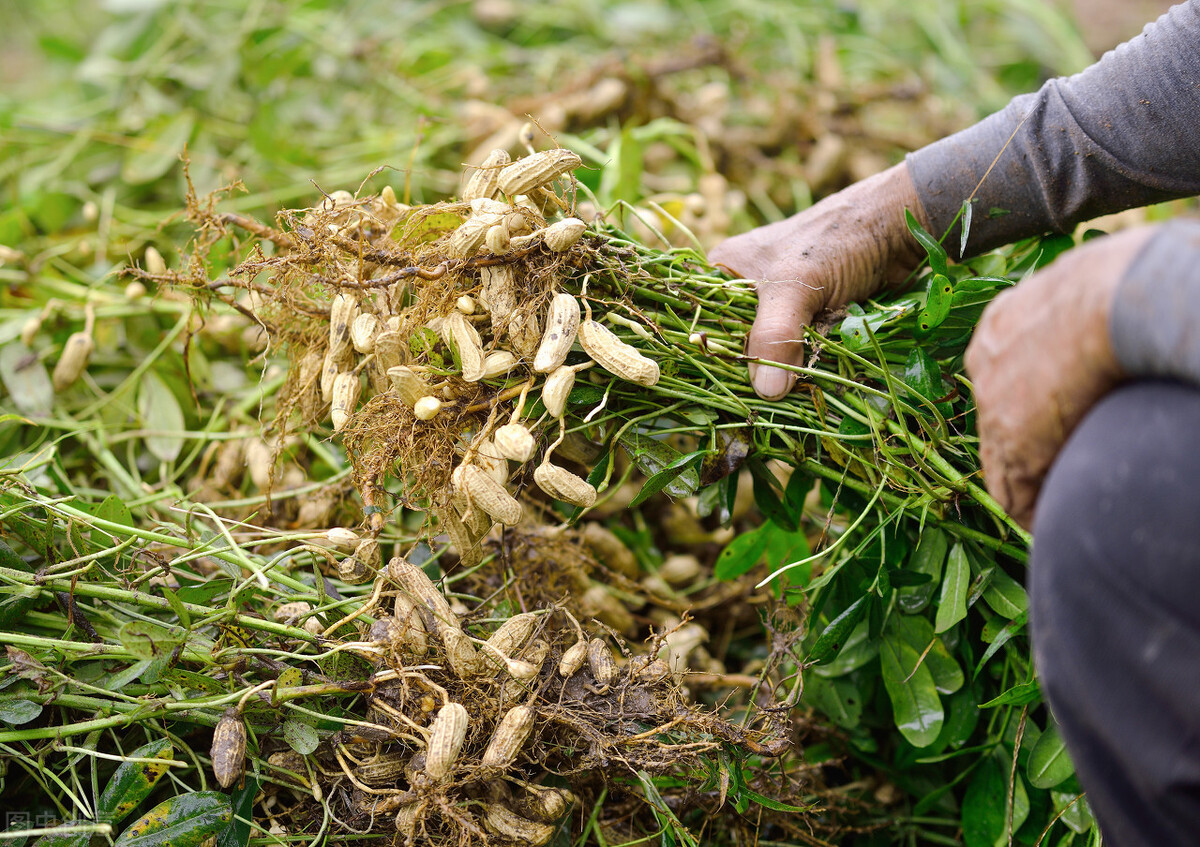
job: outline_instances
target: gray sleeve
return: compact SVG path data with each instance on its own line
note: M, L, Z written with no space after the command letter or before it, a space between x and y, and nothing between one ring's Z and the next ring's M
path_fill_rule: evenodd
M1109 52L1096 64L1076 76L1051 80L1035 93L1017 97L1004 109L972 127L912 153L906 158L910 172L936 235L946 232L965 201L974 192L967 256L1046 231L1070 232L1076 224L1100 215L1175 198L1200 194L1200 0L1190 0L1173 8L1134 39ZM956 253L961 239L957 224L946 242Z
M1143 247L1116 288L1109 324L1111 342L1118 362L1129 375L1137 377L1163 377L1177 379L1200 385L1200 219L1176 219L1162 225Z

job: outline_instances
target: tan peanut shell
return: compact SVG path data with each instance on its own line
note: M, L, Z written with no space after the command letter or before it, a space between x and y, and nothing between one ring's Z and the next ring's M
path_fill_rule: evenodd
M546 377L541 393L543 403L548 413L555 419L562 417L571 391L573 389L576 377L576 371L574 367L566 365L561 365Z
M459 513L452 507L436 510L439 529L445 532L464 567L473 567L481 562L483 557L481 537L473 534Z
M52 378L54 389L61 392L74 383L82 374L85 370L94 347L94 343L91 333L86 331L81 331L72 334L65 343L62 354L54 369Z
M407 759L405 755L394 753L389 754L382 754L360 764L353 771L355 777L368 785L385 785L396 782L404 773L404 767Z
M488 806L484 819L485 826L496 834L512 840L522 845L532 845L532 847L539 847L549 842L557 829L556 825L532 821L520 816L501 804L495 803Z
M471 639L460 629L443 628L440 633L444 646L448 664L452 670L460 679L467 680L478 676L481 670L481 661Z
M581 320L580 307L577 300L570 293L560 292L553 297L548 308L545 330L534 358L534 368L535 372L548 374L562 366L574 342Z
M635 629L635 623L627 605L618 598L602 583L593 583L579 598L581 608L586 614L619 631L629 634Z
M582 347L594 360L604 368L622 379L648 387L657 384L660 374L658 363L643 355L630 345L622 341L606 327L591 319L582 322L579 328L578 337Z
M506 459L521 463L528 461L532 456L535 446L535 439L526 426L514 423L498 427L493 434L493 440L499 453Z
M536 615L532 613L521 613L508 619L489 637L481 651L485 661L498 668L502 662L501 657L512 657L520 649L531 634L536 621Z
M597 494L595 488L587 481L566 469L548 462L543 462L534 470L534 479L539 488L553 498L583 508L588 508L594 505Z
M555 149L529 155L501 169L498 179L498 188L510 198L520 194L525 194L556 179L560 176L580 166L582 161L578 154L566 149Z
M518 306L512 310L508 318L507 331L511 349L522 356L534 356L541 340L540 324L536 313L530 306Z
M388 368L387 375L393 388L403 401L411 408L423 397L432 395L433 389L424 379L411 368L403 365Z
M161 253L152 245L146 247L144 254L144 265L147 273L157 276L164 275L167 271L167 265Z
M469 201L481 198L493 198L496 194L499 175L501 168L511 162L511 157L505 149L494 149L488 155L472 173L467 181L462 193L462 200Z
M351 327L358 314L358 305L355 299L346 294L338 293L332 300L330 310L330 332L328 349L336 357L343 353L350 346Z
M481 764L486 768L506 769L513 764L530 735L536 715L535 710L529 706L518 705L507 711L498 724L481 759Z
M352 550L361 542L361 536L356 532L346 527L333 527L326 530L324 534L325 540L338 549Z
M425 396L418 399L413 407L414 414L419 420L427 421L437 417L443 407L443 403L439 398L432 396Z
M235 708L229 708L223 714L214 730L210 754L214 776L222 788L229 788L241 778L244 767L247 734L243 720Z
M565 651L560 659L558 671L563 678L570 678L580 669L587 659L588 649L588 642L581 639Z
M338 577L348 584L362 584L372 578L374 571L364 562L355 555L344 558L338 565Z
M450 258L467 259L473 257L484 243L489 228L499 221L496 215L482 215L472 214L450 235L446 243L446 253Z
M572 807L579 802L579 798L572 792L566 789L529 785L525 785L526 794L518 799L516 803L518 812L530 818L548 823L556 822L569 812Z
M448 341L452 342L459 355L462 368L462 378L468 382L476 382L484 376L484 356L481 339L478 332L461 312L455 310L445 318L443 329Z
M361 381L357 373L350 372L338 374L334 382L331 405L331 417L335 431L339 431L343 429L356 410L361 391Z
M351 326L350 338L355 351L361 354L368 354L374 351L376 337L380 330L381 325L378 317L370 313L362 313L357 316Z
M588 663L592 674L597 683L603 686L612 684L620 673L610 648L602 639L592 638L588 645Z
M331 402L333 397L333 385L341 370L337 355L328 350L324 357L319 380L322 402L327 403Z
M580 239L587 226L581 219L569 217L550 225L543 230L543 238L548 248L554 252L565 252L577 243Z
M398 331L388 328L378 333L375 338L374 345L374 351L381 370L386 373L392 368L403 364L406 358L406 346L402 337Z
M423 605L431 612L440 632L446 628L459 629L459 623L448 602L442 593L423 570L408 562L402 557L394 557L387 566L387 575L401 590L415 601Z
M395 631L400 642L404 645L417 657L423 656L429 651L428 635L425 629L424 623L413 599L405 594L398 594L395 600L393 608L393 618Z
M517 286L513 269L510 265L501 264L480 267L481 286L480 300L492 316L493 328L504 325L517 304Z
M488 250L495 255L499 256L509 252L511 245L511 237L506 225L502 222L492 225L488 230L485 237L485 245Z
M639 566L635 555L611 530L599 523L592 521L586 524L583 531L584 542L603 565L629 579L636 579L639 575Z
M450 702L442 707L430 725L426 754L425 771L432 779L440 781L448 775L456 760L466 736L469 722L469 716L465 708L459 703Z
M673 586L687 585L696 580L702 574L702 567L698 558L692 554L673 554L664 560L658 571L658 575L664 579L667 583Z
M514 526L520 522L523 510L519 501L512 497L501 483L480 468L474 465L461 465L463 489L473 505L480 508L496 521L506 526Z
M633 674L637 679L648 684L654 684L666 680L671 674L671 669L667 662L661 659L656 658L641 663Z
M293 622L306 615L310 612L312 607L309 603L302 601L292 601L294 602L285 603L276 608L272 614L273 619L279 623L288 623Z
M285 750L270 754L267 758L268 763L273 769L288 771L299 776L304 776L306 772L303 755L291 750Z
M484 358L482 379L490 379L506 375L515 367L517 360L514 354L506 350L497 350L490 353Z

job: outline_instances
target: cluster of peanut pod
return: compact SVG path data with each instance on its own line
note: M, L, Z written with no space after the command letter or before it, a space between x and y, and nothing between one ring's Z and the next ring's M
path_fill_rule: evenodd
M479 562L481 540L495 523L512 527L523 518L522 503L509 491L509 462L523 464L533 459L539 441L532 430L559 422L559 438L544 450L531 479L550 498L586 509L597 497L594 486L552 459L566 432L561 423L577 374L595 365L628 382L651 387L659 380L659 366L593 317L590 303L540 278L536 293L518 275L533 252L550 265L578 244L586 229L585 222L570 216L548 224L541 209L563 203L550 187L582 164L578 154L555 148L512 161L504 150L494 151L467 179L458 207L467 213L457 226L421 249L421 262L428 279L454 279L444 312L428 315L414 327L412 304L389 314L396 297L364 294L362 288L341 288L330 303L329 336L323 355L312 351L300 364L300 384L318 384L335 430L345 429L361 405L364 369L375 394L391 394L411 409L414 427L435 426L462 411L462 396L478 397L481 382L505 385L512 412L492 400L488 425L470 430L452 474L450 503L435 508L439 524L467 566ZM359 217L343 213L332 226L351 231L370 218L395 222L419 219L386 188ZM345 197L333 196L326 211L352 208ZM544 410L537 421L524 418L538 397ZM567 364L572 349L586 354Z
M538 625L543 616L564 612L547 610L514 614L498 626L486 640L470 636L444 594L420 568L397 556L378 574L388 600L362 641L341 645L367 658L376 668L367 719L387 737L333 745L334 768L317 763L316 770L357 787L357 811L375 818L393 814L397 831L415 843L438 826L429 816L445 819L464 793L483 809L478 822L496 839L535 846L547 843L578 799L567 789L530 783L529 765L538 761L527 748L539 717L539 695L550 677L568 683L584 672L586 690L604 695L627 673L630 682L650 687L671 680L669 663L651 656L637 657L622 669L605 639L586 636L581 626L571 618L577 639L569 647L555 651L556 665L545 667L553 649L539 634L551 631ZM246 735L239 716L229 710L215 732L212 758L215 776L226 787L240 777ZM305 774L304 761L291 751L280 751L267 759L277 770ZM310 611L292 602L276 609L276 619L294 622ZM424 705L414 710L409 699L394 695L402 687L422 690ZM419 723L422 712L430 716L427 725Z

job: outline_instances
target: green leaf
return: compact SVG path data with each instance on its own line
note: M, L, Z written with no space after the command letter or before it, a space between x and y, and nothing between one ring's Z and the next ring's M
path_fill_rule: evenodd
M933 405L941 415L946 416L952 411L951 405L943 400L947 392L944 387L941 369L936 360L922 347L918 346L912 348L906 360L903 376L904 383L919 397ZM923 412L928 412L927 408L922 408ZM922 407L919 399L917 406Z
M839 726L845 729L853 729L859 725L863 706L863 699L858 689L851 681L844 679L829 679L819 676L813 676L806 679L802 698L804 702L809 704L823 713Z
M1038 683L1034 681L1015 685L996 697L979 705L980 709L1004 706L1025 706L1040 701L1042 697Z
M741 790L744 795L765 808L776 811L796 813L803 813L810 810L813 806L800 807L788 804L769 798L754 791L747 786L743 786Z
M766 564L770 568L774 568L807 558L811 554L806 535L801 531L791 532L770 521L763 527L768 539L765 555ZM790 570L781 576L790 584L805 585L811 576L811 562Z
M88 847L93 833L89 831L84 832L62 833L47 833L33 842L33 847ZM84 820L69 820L62 826L66 827L94 825ZM6 840L2 843L7 845L15 843ZM18 826L11 829L23 828Z
M184 416L173 393L159 375L153 371L147 371L142 377L138 392L138 408L143 427L155 433L144 438L147 449L162 462L171 463L177 458L182 450L184 440L181 434L185 428Z
M944 711L929 668L920 659L918 652L895 634L886 634L881 642L880 649L883 681L892 704L895 725L909 743L918 748L929 746L937 739L944 722Z
M926 528L922 534L917 547L906 564L906 569L930 577L926 584L901 588L897 594L897 604L902 611L911 614L922 611L928 604L941 578L943 567L949 547L949 536L943 531L936 528Z
M119 629L118 638L122 644L130 653L139 658L152 660L164 656L168 656L185 641L186 633L180 628L170 628L150 621L134 620L126 623Z
M248 777L244 786L232 794L232 802L235 812L233 826L228 826L217 842L216 847L247 847L249 842L253 817L253 801L260 788L260 784L258 780Z
M13 697L0 697L0 722L14 726L21 725L33 720L41 714L43 706L37 702Z
M705 455L705 451L696 451L682 456L649 478L644 484L642 488L630 503L628 508L635 508L660 491L691 467L699 463Z
M315 727L296 719L290 718L283 723L283 733L285 741L298 753L302 755L308 755L314 752L319 744L319 735Z
M848 635L841 649L832 660L820 665L813 666L812 671L816 675L828 677L842 676L864 666L877 657L879 648L879 638L871 638L867 621L861 621Z
M132 514L123 501L115 495L109 495L91 510L95 517L123 526L131 527L135 526Z
M154 120L134 143L126 156L121 175L122 181L131 185L138 185L154 181L165 174L179 162L179 158L191 136L195 123L194 112L184 109L169 117L165 116Z
M940 600L935 619L935 632L941 634L966 617L966 600L971 578L969 562L962 544L955 544L951 550L946 565L946 572L943 580Z
M104 787L97 805L97 820L116 824L123 819L146 799L169 767L167 761L173 758L174 750L169 739L159 739L142 746L128 755L132 759L152 759L157 761L149 762L123 761Z
M1001 569L997 567L994 571L988 586L983 594L983 600L998 614L1005 618L1012 620L1026 613L1028 608L1028 599L1024 588L1020 584Z
M935 274L948 275L948 255L938 240L924 229L907 208L904 213L907 227L913 236L927 253L929 264Z
M714 566L714 575L720 580L732 580L746 573L758 563L766 549L769 540L766 530L768 523L760 527L735 537L719 554Z
M864 618L868 609L868 602L871 596L869 594L861 597L849 606L828 624L811 648L807 658L811 663L820 664L830 660L841 650L851 632Z
M1075 771L1055 723L1051 722L1039 738L1030 753L1027 765L1027 774L1030 782L1035 788L1048 789L1057 786L1073 775Z
M961 816L964 844L968 847L992 847L1005 830L1007 819L1007 798L1006 781L1002 766L996 757L990 756L981 762L975 771L964 795Z
M202 791L179 795L163 802L132 824L117 839L113 847L160 847L168 844L172 847L198 847L207 839L221 834L232 821L233 813L229 797L219 792Z
M639 471L649 478L653 477L686 456L668 444L645 433L631 432L621 437L620 443ZM676 476L666 482L663 488L669 496L676 498L689 497L699 489L699 473L696 468L688 466Z
M914 330L914 336L922 339L943 323L949 314L953 301L953 284L947 276L936 272L931 278L928 287L926 304L917 315L917 326Z
M898 633L905 642L916 651L930 671L936 688L940 694L952 694L961 688L965 681L965 676L957 661L952 657L941 638L937 637L930 622L925 617L893 616L889 622L889 628Z
M1055 811L1062 813L1059 820L1075 833L1080 834L1086 833L1096 824L1085 796L1072 792L1066 792L1050 791L1051 797Z
M788 508L783 499L777 492L780 483L761 461L751 460L746 463L751 472L753 493L756 505L766 518L790 532L795 532L798 528L798 521Z

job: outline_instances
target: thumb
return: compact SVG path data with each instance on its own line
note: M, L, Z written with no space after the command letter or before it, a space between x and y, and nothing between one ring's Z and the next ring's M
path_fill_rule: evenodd
M820 307L818 300L820 290L800 282L785 281L759 283L756 317L749 335L746 350L747 356L792 365L803 364L804 349L802 343L803 327L811 323L814 314ZM751 363L749 367L751 380L756 393L764 399L773 400L783 397L791 390L796 378L794 373L764 364Z

